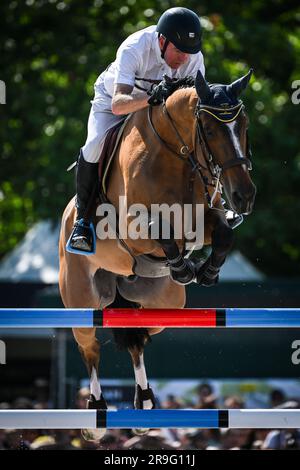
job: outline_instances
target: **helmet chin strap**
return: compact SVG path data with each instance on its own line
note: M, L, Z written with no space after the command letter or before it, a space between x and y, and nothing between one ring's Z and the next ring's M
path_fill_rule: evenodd
M165 42L161 51L161 58L164 59L164 56L169 43L169 40L165 38Z

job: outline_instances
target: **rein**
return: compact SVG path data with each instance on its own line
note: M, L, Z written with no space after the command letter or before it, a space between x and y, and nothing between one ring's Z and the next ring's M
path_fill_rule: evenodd
M235 166L246 165L248 170L252 170L251 153L247 136L247 158L234 158L222 164L216 163L206 138L202 122L200 113L205 112L211 115L220 122L228 123L234 121L244 107L242 100L235 106L225 108L221 108L204 105L200 105L199 99L195 109L195 115L197 120L196 139L194 147L196 147L197 137L207 166L202 165L195 157L195 150L190 150L189 146L185 143L178 130L166 106L166 101L163 102L163 111L171 125L181 145L179 153L172 148L169 143L162 138L154 126L152 118L152 106L148 107L148 121L153 132L163 146L175 156L181 160L189 162L192 168L192 172L197 172L203 184L205 195L209 208L213 208L213 202L218 192L222 195L222 185L220 181L222 174L227 170ZM203 174L203 171L209 171L213 182L209 182L207 177ZM208 185L215 188L213 195L209 196Z

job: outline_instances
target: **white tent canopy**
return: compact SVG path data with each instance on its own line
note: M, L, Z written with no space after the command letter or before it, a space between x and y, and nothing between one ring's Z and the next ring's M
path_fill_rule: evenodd
M58 283L59 260L58 255L59 226L48 221L44 221L36 224L28 231L24 238L3 260L0 265L0 280L4 281L33 282L43 282L47 284Z
M59 262L58 253L59 225L54 225L49 221L42 221L33 226L27 233L23 240L19 243L15 249L4 258L0 265L0 281L25 282L42 282L48 284L58 283L58 278ZM254 281L261 280L265 277L239 252L235 251L230 254L221 270L220 281Z

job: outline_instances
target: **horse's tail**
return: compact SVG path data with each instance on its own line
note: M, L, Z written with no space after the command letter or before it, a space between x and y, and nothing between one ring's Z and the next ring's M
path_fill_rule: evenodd
M130 349L136 348L140 353L142 352L146 343L151 341L147 328L112 328L113 335L116 345L119 350ZM116 295L114 303L110 305L110 307L121 308L139 308L139 304L129 301L122 296L117 289Z
M144 347L146 343L151 341L151 339L147 329L145 328L114 328L113 333L114 339L117 346L119 350L128 349L137 349L142 354Z

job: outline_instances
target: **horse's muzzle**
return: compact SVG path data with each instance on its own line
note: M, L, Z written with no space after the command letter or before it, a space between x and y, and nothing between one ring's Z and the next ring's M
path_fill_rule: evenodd
M251 213L253 209L256 193L256 189L254 185L253 188L247 192L243 191L241 192L237 190L232 193L232 205L234 209L238 214L242 214L247 215Z

